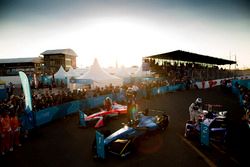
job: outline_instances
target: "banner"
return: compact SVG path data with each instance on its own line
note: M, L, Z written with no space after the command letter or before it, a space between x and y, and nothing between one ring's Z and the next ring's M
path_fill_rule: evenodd
M25 73L21 71L19 71L19 75L21 80L23 90L25 97L25 111L28 113L32 111L32 99L30 87L29 81Z

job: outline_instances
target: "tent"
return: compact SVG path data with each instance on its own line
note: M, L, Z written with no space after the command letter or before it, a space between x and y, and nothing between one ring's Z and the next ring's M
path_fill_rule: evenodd
M96 86L103 87L107 86L111 84L114 86L121 86L123 82L120 78L109 74L102 69L99 64L97 60L98 59L95 59L93 64L90 68L89 71L84 74L84 75L77 78L75 79L91 79L93 81L93 85L94 87Z
M130 77L130 75L124 66L123 66L117 70L116 75L117 76L121 78L126 78Z
M76 77L80 76L80 75L76 73L74 69L71 67L70 68L68 72L66 72L68 77Z
M61 65L59 69L54 75L54 78L57 79L65 79L67 77L67 73Z
M75 70L74 68L74 73L76 73L76 76L80 76L85 74L88 70L88 68L76 68Z
M70 79L73 79L80 76L80 74L78 74L71 66L68 72L66 72L67 74L67 87L70 88Z
M54 75L54 79L55 77L56 83L57 85L61 85L62 87L62 83L65 84L67 84L67 73L61 65L59 69Z

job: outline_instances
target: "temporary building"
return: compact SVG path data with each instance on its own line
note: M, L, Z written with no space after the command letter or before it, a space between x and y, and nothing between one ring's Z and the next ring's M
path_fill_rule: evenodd
M79 74L75 72L75 70L71 67L70 67L68 72L66 72L68 77L76 77L81 76Z
M54 75L54 78L57 79L66 79L67 75L67 73L61 65L59 69Z
M55 79L57 85L61 85L62 87L62 83L65 84L67 84L67 73L61 65L59 69L54 75L54 79Z
M78 79L89 79L93 81L93 86L103 87L107 86L111 84L114 86L121 86L123 82L121 78L111 75L104 71L100 66L97 60L98 59L95 59L93 64L90 68L84 75L77 78Z
M79 74L71 67L70 67L68 72L66 72L67 74L67 87L70 88L70 81L71 79L75 79L75 78L80 76L80 74Z
M117 70L116 75L117 76L121 78L126 78L130 77L130 74L129 73L123 65L122 67L121 67Z
M75 69L74 70L74 74L75 72L77 76L81 76L85 74L88 70L88 68L77 68Z

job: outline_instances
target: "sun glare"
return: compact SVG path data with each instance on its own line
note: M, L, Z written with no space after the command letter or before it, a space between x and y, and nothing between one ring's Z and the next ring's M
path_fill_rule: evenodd
M72 39L73 43L72 45L78 46L79 50L76 51L79 52L78 59L78 64L86 64L87 61L90 66L95 58L97 58L102 66L115 66L116 62L117 62L119 66L125 65L126 67L134 65L141 65L142 57L148 55L150 48L158 49L153 46L160 46L162 42L160 38L162 38L162 34L160 34L158 30L142 23L136 23L132 21L124 20L103 19L99 20L92 21L88 24L84 23L84 24L73 36L74 39Z

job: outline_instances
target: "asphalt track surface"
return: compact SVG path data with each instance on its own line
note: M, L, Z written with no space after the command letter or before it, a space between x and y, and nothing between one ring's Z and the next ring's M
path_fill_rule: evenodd
M153 97L149 100L142 99L138 103L140 111L148 108L155 111L150 111L151 116L155 114L157 110L162 111L166 111L170 117L170 122L166 131L147 138L138 146L138 151L125 159L120 159L111 155L104 161L94 161L92 157L91 148L92 143L95 136L95 128L85 128L83 129L78 127L78 114L71 115L38 128L31 133L28 139L25 140L22 147L16 149L12 152L8 153L4 156L0 156L0 166L3 167L84 167L108 166L127 167L138 166L149 167L156 166L154 167L168 166L172 167L181 166L203 167L208 166L240 166L236 155L231 151L220 144L213 144L209 147L201 146L197 140L188 140L183 137L185 122L189 119L188 109L189 105L198 97L202 98L204 103L217 104L223 104L232 115L236 115L239 108L238 100L231 94L226 95L218 88L203 90L197 90L179 91ZM114 131L122 127L121 123L126 121L126 117L120 117L109 122L105 128Z

